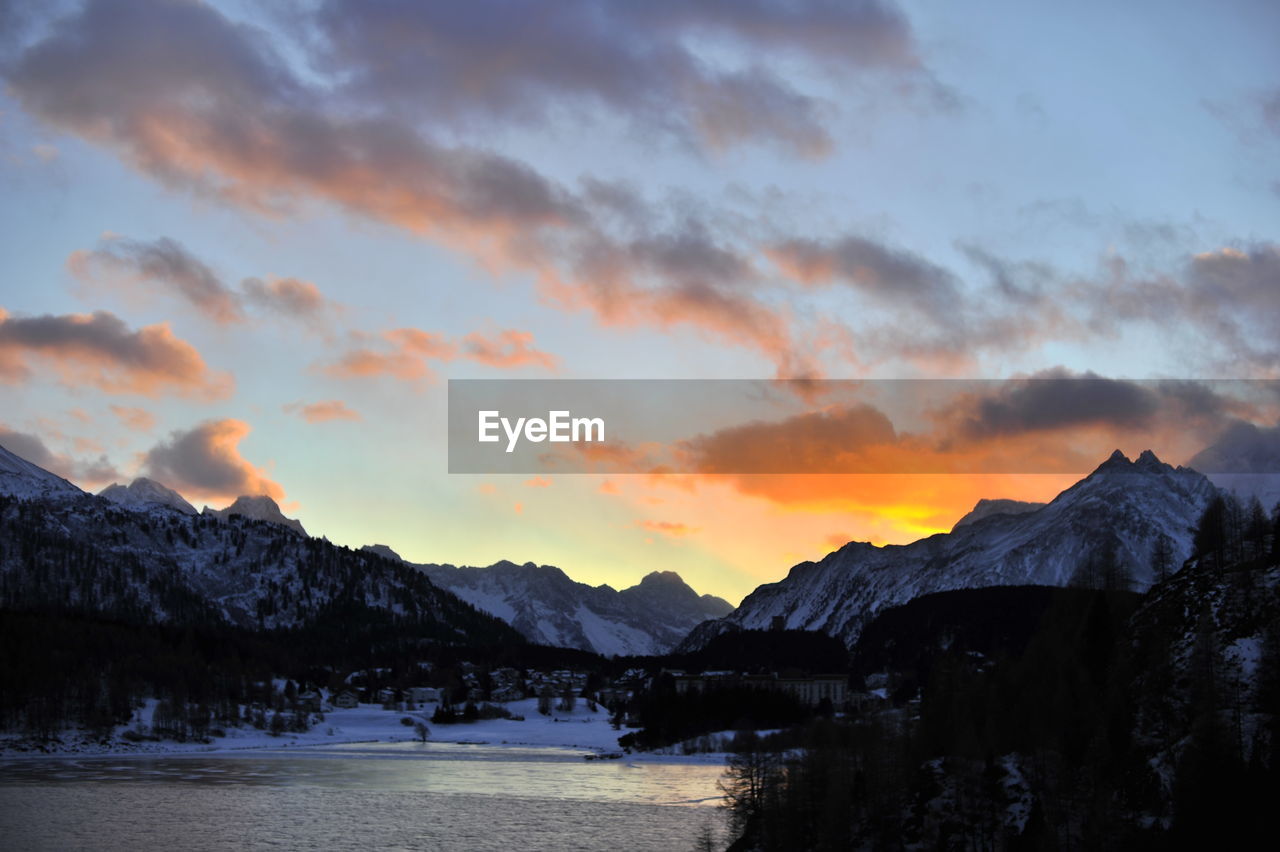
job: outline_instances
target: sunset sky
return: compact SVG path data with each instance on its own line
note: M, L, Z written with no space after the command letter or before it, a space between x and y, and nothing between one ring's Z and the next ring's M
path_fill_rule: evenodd
M1111 379L1280 378L1280 5L1270 2L889 3L823 0L423 2L0 2L0 444L91 489L149 474L201 505L223 506L242 493L270 493L313 534L350 546L384 542L411 560L485 565L500 559L555 564L580 581L628 587L652 570L676 570L696 589L732 600L851 539L901 543L948 528L982 496L1046 500L1079 477L1066 474L822 476L820 464L786 475L679 474L448 475L444 394L448 378L1014 379L1094 375ZM933 424L949 453L978 454L991 442L1049 455L1067 430L1094 448L1154 449L1179 463L1234 417L1274 423L1274 409L1216 403L1189 423L1182 392L1151 384L1129 394L1134 410L1086 417L1075 399L1058 420L1012 388ZM816 399L817 419L778 421L819 458L874 424L864 410Z

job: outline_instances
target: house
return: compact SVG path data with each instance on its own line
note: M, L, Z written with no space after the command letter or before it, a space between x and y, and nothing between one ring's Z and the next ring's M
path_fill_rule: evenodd
M778 678L777 687L795 696L803 703L809 706L816 706L828 699L832 707L842 707L847 700L848 678L842 675L824 674L810 677Z
M317 690L309 689L297 695L297 705L299 709L308 712L320 712L322 705L321 695Z
M441 692L440 688L426 687L411 687L408 691L410 700L416 704L421 704L431 702L440 702Z
M358 703L358 697L352 690L344 690L331 697L331 702L334 707L340 709L353 709L357 707Z
M499 702L505 702L521 700L526 697L524 691L517 686L504 686L491 691L491 700Z
M702 691L713 687L739 685L753 688L783 691L793 695L802 703L808 706L816 706L828 699L833 707L843 707L848 697L848 677L837 674L827 674L781 677L777 674L743 675L727 671L709 671L699 675L680 674L674 677L675 690L681 694L693 691Z

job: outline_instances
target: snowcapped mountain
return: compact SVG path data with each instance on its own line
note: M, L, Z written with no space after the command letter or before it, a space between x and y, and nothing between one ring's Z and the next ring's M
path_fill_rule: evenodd
M215 510L205 506L202 514L224 519L234 516L238 516L280 525L306 536L306 531L298 520L286 517L281 511L278 505L271 497L264 495L256 496L240 496L229 506L220 510Z
M282 525L273 500L250 500L237 506L262 509L267 521L251 518L232 508L224 513L196 514L183 511L142 511L109 498L87 494L47 472L0 449L0 608L61 613L88 613L130 623L233 626L250 629L337 629L450 643L479 644L524 642L523 638L498 618L482 613L407 565L298 534L300 524ZM167 499L164 487L137 483L113 494Z
M116 483L108 486L97 495L127 508L146 511L158 508L167 508L191 515L196 514L196 509L177 492L154 480L144 477L137 477L127 486Z
M0 446L0 493L24 499L46 498L74 498L84 494L81 490L66 480L28 461Z
M979 500L972 510L954 524L952 531L994 515L1003 514L1024 514L1044 507L1044 503L1033 502L1008 499L990 499L984 498Z
M780 582L760 586L728 617L698 626L680 646L681 651L702 647L711 637L736 628L765 629L780 615L788 628L822 630L852 645L865 624L879 611L934 591L1007 585L1068 585L1082 570L1102 559L1126 569L1136 589L1145 589L1152 583L1152 550L1161 535L1168 538L1175 567L1189 555L1195 524L1217 490L1207 478L1191 469L1170 467L1147 450L1134 462L1117 451L1094 472L1041 507L1016 513L998 512L957 524L953 530L906 545L877 546L853 541L818 562L800 563Z
M710 595L700 596L673 572L654 572L643 578L637 586L618 591L607 585L594 587L572 580L560 568L502 561L487 567L457 567L450 565L416 565L434 582L480 609L503 619L531 641L541 644L578 648L606 655L645 655L666 653L698 623L725 615L733 609L728 602ZM365 549L390 558L400 558L384 545L374 545Z

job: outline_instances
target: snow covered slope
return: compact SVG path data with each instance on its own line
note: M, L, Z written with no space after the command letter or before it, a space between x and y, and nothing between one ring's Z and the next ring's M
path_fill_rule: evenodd
M66 480L24 459L0 446L0 493L21 498L73 498L84 494L81 490Z
M271 497L264 495L256 496L240 496L229 506L220 510L215 510L205 506L203 514L224 519L233 516L239 516L280 525L305 536L306 531L298 520L286 517L281 511L278 505Z
M533 642L584 649L609 656L658 654L667 652L696 625L709 618L718 618L733 610L728 602L710 595L699 595L674 572L652 572L633 587L618 591L606 585L594 587L572 580L560 568L503 561L487 567L457 567L449 565L417 565L432 581L484 611L500 617ZM366 548L382 555L396 555L383 545Z
M1105 553L1129 571L1136 589L1145 589L1152 583L1151 552L1159 536L1168 536L1176 566L1189 555L1194 526L1216 491L1210 480L1193 470L1168 466L1148 450L1133 462L1117 451L1094 472L1039 509L1018 514L998 513L957 526L952 532L933 536L907 545L881 547L854 541L819 561L799 564L780 582L759 586L729 617L698 626L680 646L681 651L700 648L716 634L736 628L765 629L780 615L788 628L822 630L852 645L873 614L923 594L953 589L1022 584L1068 585L1084 566Z
M1015 500L1011 499L988 499L984 498L979 500L972 510L954 524L952 531L964 526L971 524L996 514L1022 514L1036 510L1046 505L1042 503Z
M145 511L157 508L166 507L190 515L196 514L196 509L177 492L154 480L144 477L137 477L129 485L113 484L100 491L98 495L127 508Z
M56 477L1 454L5 484L21 494L0 493L0 609L91 614L131 623L228 624L250 629L307 628L392 631L418 640L470 644L519 643L525 640L507 624L470 606L407 565L297 534L297 530L232 513L223 518L168 510L143 511L79 491Z

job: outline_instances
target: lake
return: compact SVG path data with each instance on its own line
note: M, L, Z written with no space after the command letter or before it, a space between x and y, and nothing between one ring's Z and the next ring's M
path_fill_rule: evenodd
M593 849L628 850L689 850L708 824L720 838L724 829L716 785L723 767L715 763L650 759L584 760L580 751L559 748L420 743L386 743L190 754L0 759L0 845L12 850L112 850L269 848L527 850Z

